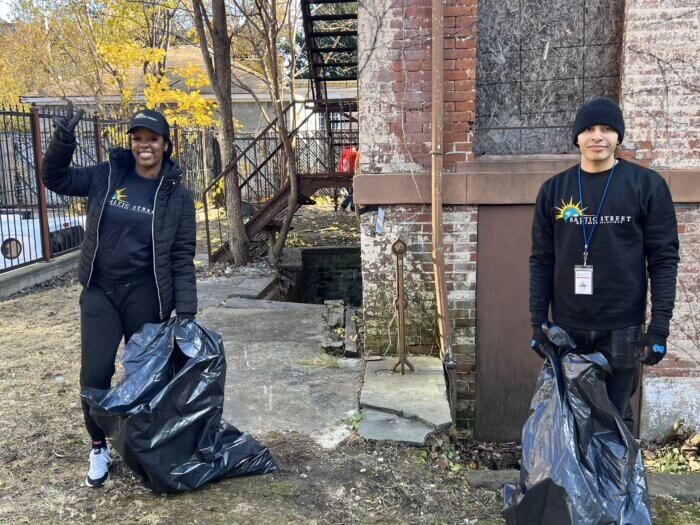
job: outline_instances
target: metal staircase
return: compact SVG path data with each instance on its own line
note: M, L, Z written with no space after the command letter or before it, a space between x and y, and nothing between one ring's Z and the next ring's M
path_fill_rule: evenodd
M344 147L358 144L357 89L358 64L357 57L357 2L338 0L301 0L301 5L308 63L308 77L313 98L304 104L311 110L301 122L293 122L293 104L289 104L284 111L295 150L298 190L297 209L307 202L316 191L326 188L341 188L349 185L349 174L337 172L337 162ZM237 172L244 209L246 234L252 249L264 243L271 243L287 210L290 185L285 175L285 161L283 147L277 136L277 118L254 138L236 138L236 164L226 168L208 184L203 193L203 199L209 255L211 261L223 259L227 254L227 244L224 175L234 168ZM352 96L342 95L349 90Z

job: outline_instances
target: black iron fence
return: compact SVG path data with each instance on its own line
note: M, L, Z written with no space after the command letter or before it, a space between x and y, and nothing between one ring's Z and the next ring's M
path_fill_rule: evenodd
M83 241L85 227L85 199L59 195L45 188L41 182L39 171L43 154L53 134L53 117L62 114L62 110L33 107L29 109L20 108L0 109L0 272L14 269L39 260L50 260L56 256L78 249ZM217 163L217 146L212 129L184 129L174 126L172 133L174 154L183 168L185 182L197 200L201 200L204 187L219 167ZM77 145L73 160L73 166L86 166L105 161L110 149L116 147L128 147L128 119L103 119L86 114L75 130Z
M30 108L0 109L0 273L40 260L50 260L55 256L80 248L85 230L85 199L63 196L46 189L41 182L39 170L44 152L53 134L52 117L62 114L62 110ZM210 240L209 246L223 244L226 234L225 184L222 175L221 157L215 131L209 128L184 128L174 125L171 131L174 155L183 169L184 181L198 203L204 203L206 215L208 205L207 237L217 237ZM280 192L286 181L286 157L273 123L259 135L236 135L237 156L236 168L246 217L250 215ZM128 147L128 119L103 119L86 114L76 129L77 148L73 158L73 166L87 166L107 160L109 149L116 147ZM310 119L310 115L292 130L298 175L330 174L335 171L343 145L357 142L357 131L331 143L324 131L302 131Z

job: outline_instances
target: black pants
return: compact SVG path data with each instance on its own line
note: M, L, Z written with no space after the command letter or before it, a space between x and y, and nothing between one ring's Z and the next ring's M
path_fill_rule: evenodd
M342 202L340 208L345 209L353 205L353 187L350 187L346 189L348 192L346 196Z
M640 363L636 357L636 346L642 334L642 326L634 326L627 328L609 331L590 331L563 327L572 337L577 346L576 353L584 354L595 352L600 352L605 356L612 369L612 376L607 376L606 380L607 394L622 416L629 429L633 432L633 417L630 399L638 387L640 371Z
M84 288L80 296L81 316L81 366L80 379L81 387L92 387L102 389L109 389L115 369L115 360L117 349L123 337L126 343L143 324L160 322L158 298L154 275L147 275L128 282L113 282L95 278L89 288ZM90 417L88 404L83 401L82 405L86 427L93 441L104 441L105 437L103 432Z

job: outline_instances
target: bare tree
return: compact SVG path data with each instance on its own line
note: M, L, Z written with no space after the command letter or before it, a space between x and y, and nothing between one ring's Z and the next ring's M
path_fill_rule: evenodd
M287 210L273 252L275 258L279 257L283 249L297 205L299 189L296 167L296 153L286 116L286 100L294 101L294 89L293 74L296 60L295 41L297 23L295 5L295 0L232 0L240 27L237 37L247 44L241 47L257 67L245 70L263 83L268 92L276 119L276 132L283 149L287 175L290 187ZM257 97L254 89L234 70L233 83L250 94L260 107L263 115L267 116L263 102ZM287 62L281 50L288 45Z
M229 30L225 0L212 0L208 2L201 0L193 0L193 17L205 66L217 100L220 120L219 132L222 160L225 166L224 172L226 193L226 204L228 228L228 244L232 261L237 265L247 264L249 254L248 241L243 220L241 198L237 169L235 143L235 133L232 104L232 85L231 81L232 69L232 53L231 46L233 35Z

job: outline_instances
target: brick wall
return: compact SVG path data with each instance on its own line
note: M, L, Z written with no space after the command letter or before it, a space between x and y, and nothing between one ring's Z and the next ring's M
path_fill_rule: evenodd
M360 173L422 173L430 170L432 69L431 62L431 0L376 0L358 4L360 120ZM385 209L384 233L375 233L376 212L363 215L361 232L366 350L375 353L394 352L396 342L395 291L395 259L390 246L399 237L409 245L405 263L407 344L414 351L438 353L431 255L431 219L429 206L390 206ZM476 208L470 206L446 207L444 215L448 298L456 356L459 363L458 403L457 414L459 426L473 428L476 252ZM446 0L444 10L444 165L446 171L454 170L456 164L472 159L473 123L475 116L476 34L476 0Z
M430 169L431 113L431 0L375 0L358 4L359 52L360 129L361 143L360 172L375 173L424 171ZM476 0L446 0L444 11L444 163L447 170L471 158L472 126L474 119L475 101L476 49Z
M430 206L393 206L386 209L381 232L377 232L377 213L362 215L362 229L363 288L365 327L365 345L368 352L381 354L396 349L397 325L395 304L396 259L391 250L392 244L399 238L407 244L408 252L404 259L404 274L405 292L408 302L406 310L406 342L411 352L438 353L435 313L436 307L431 257L432 228ZM446 206L445 213L446 281L455 355L459 364L458 377L458 392L459 402L457 412L459 426L471 428L473 423L475 336L476 241L477 209L472 206Z
M688 0L669 0L660 5L652 0L629 0L626 7L621 98L627 128L622 155L652 168L697 169L700 165L700 119L697 109L700 105L700 73L697 67L700 51L696 36L700 23L696 2ZM657 367L645 367L642 385L642 437L650 438L664 434L676 419L683 419L687 424L700 428L700 213L696 204L676 207L679 229L681 263L679 269L676 305L672 322L668 356Z
M700 82L700 50L697 37L700 26L700 15L694 0L667 0L660 5L656 0L629 0L626 7L621 100L627 128L624 147L633 159L650 163L652 167L678 168L697 168L700 164L700 117L697 112L700 105L700 92L696 89Z
M375 0L359 5L360 174L387 173L422 173L429 171L431 91L430 0ZM652 0L629 0L626 5L620 92L627 128L622 155L655 168L697 168L700 145L697 84L698 44L691 37L698 26L698 14L691 1L667 0L661 8ZM430 206L386 206L382 233L376 233L377 211L362 215L363 302L365 309L367 351L380 354L395 349L394 264L391 245L399 236L409 245L404 281L409 302L407 343L413 350L436 351L435 300L432 276ZM469 206L447 206L444 215L449 309L460 370L458 423L464 430L474 428L474 353L477 208ZM460 162L472 160L475 87L476 2L472 0L447 0L445 4L445 166L448 171ZM690 317L697 319L697 294L694 300L680 289L669 359L645 375L642 431L648 436L665 431L670 418L683 417L700 425L700 384L697 339L682 338L677 324ZM683 261L679 282L697 282L700 272L700 210L695 205L677 208Z

